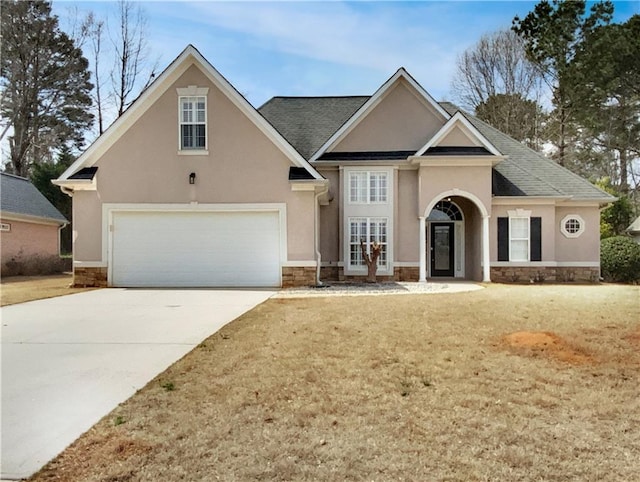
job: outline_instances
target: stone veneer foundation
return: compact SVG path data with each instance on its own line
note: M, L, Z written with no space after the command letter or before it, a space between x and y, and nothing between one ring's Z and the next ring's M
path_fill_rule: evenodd
M419 267L395 267L393 276L387 275L377 275L377 282L391 282L396 281L417 282L419 279ZM335 266L321 267L321 281L350 281L355 282L364 281L367 275L357 276L349 275L345 277L343 268Z
M282 267L282 287L284 288L308 286L314 286L316 283L316 267Z
M595 283L599 281L600 272L598 267L491 267L491 280L495 282L508 283L553 282L568 282ZM311 286L316 285L316 267L282 267L282 288L294 287ZM86 267L84 268L74 268L73 287L107 287L107 267ZM401 281L414 282L419 281L419 267L394 267L394 276L378 276L377 281L382 282ZM342 267L330 266L321 268L321 281L363 281L366 276L345 276Z
M107 267L86 267L84 268L74 268L73 273L73 286L76 287L101 287L99 288L107 287Z
M562 283L567 282L596 283L599 281L600 271L598 267L491 267L491 279L493 282L512 283L531 283L554 282Z

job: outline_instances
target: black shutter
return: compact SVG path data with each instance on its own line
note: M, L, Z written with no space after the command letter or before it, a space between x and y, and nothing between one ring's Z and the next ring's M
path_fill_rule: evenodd
M509 261L509 218L505 217L498 217L497 222L498 220L498 261Z
M541 261L541 217L530 217L530 237L531 235L530 243L531 241L530 250L530 261Z

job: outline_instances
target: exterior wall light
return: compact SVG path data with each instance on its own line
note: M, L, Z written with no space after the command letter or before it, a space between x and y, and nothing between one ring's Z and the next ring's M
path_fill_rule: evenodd
M196 173L195 172L191 172L189 175L189 184L193 185L194 184L195 184L196 177Z

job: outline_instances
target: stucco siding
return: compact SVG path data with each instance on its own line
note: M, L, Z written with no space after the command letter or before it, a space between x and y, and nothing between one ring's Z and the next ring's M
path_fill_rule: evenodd
M398 215L396 225L396 260L400 262L419 262L419 222L418 218L420 215L418 211L418 171L398 170L397 209Z
M102 205L100 197L96 191L76 191L73 196L73 251L74 261L91 262L102 262Z
M10 224L10 231L4 231L0 233L1 257L1 262L4 263L13 259L15 260L24 259L35 256L47 257L50 256L57 256L59 253L59 225L39 224L1 218L0 222Z
M436 144L439 146L475 146L480 144L475 142L471 139L469 135L465 134L460 127L456 126L439 142Z
M492 208L492 216L490 222L491 250L491 261L497 261L497 217L508 217L508 210L522 209L531 211L531 217L541 217L542 225L542 262L552 263L556 262L560 265L564 263L584 262L599 263L599 207L556 207L552 205L514 205L497 205ZM568 238L562 234L560 224L565 217L570 214L579 216L585 221L585 232L577 238Z
M487 211L491 211L491 167L487 166L468 167L448 166L428 167L424 166L419 168L420 183L421 189L419 195L419 209L421 213L425 213L428 206L434 199L439 201L441 193L459 189L461 197L468 193L474 196L482 202Z
M480 211L471 200L461 197L452 197L451 200L462 210L464 222L464 261L465 259L464 268L465 278L470 279L481 280L482 276L481 269L481 262L482 253L481 249L482 233L481 229L482 219Z
M404 80L400 80L386 95L332 150L336 152L404 150L419 149L433 136L444 123L438 116L417 97L412 88Z
M559 207L556 213L556 222L554 227L556 244L556 256L558 261L573 262L599 262L600 258L600 215L598 207ZM561 231L560 222L568 215L578 215L585 221L585 231L578 238L567 238Z
M77 261L97 260L102 252L100 223L102 203L214 204L219 203L286 203L287 217L288 251L290 260L314 260L313 225L313 192L292 192L288 177L291 162L281 150L195 66L191 66L111 147L96 163L98 193L76 193L74 201L74 227L83 236L77 235L75 250ZM184 155L179 153L178 96L176 89L192 85L209 88L207 99L207 155ZM190 186L188 179L191 172L196 174L196 183Z
M320 251L323 264L329 262L336 263L339 261L340 231L340 217L339 212L340 208L339 201L339 170L321 170L320 173L330 181L330 190L329 195L330 201L328 205L320 206Z
M491 261L497 261L498 256L497 239L497 219L500 217L509 217L509 211L520 209L531 212L530 217L541 217L541 248L542 262L556 261L556 251L555 224L556 214L554 205L532 205L514 204L512 205L501 205L493 206L492 211L492 216L490 220L490 236L491 240L490 251L490 255Z

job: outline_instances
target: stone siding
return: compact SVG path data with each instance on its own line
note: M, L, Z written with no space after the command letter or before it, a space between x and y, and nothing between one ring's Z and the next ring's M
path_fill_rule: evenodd
M595 267L491 267L491 278L492 282L511 283L573 282L586 283L598 283L600 274L599 268Z
M360 275L344 275L344 267L330 266L321 267L321 281L334 282L338 281L357 282L364 282L366 278L366 274ZM419 267L394 267L394 275L377 275L377 282L396 282L400 281L415 282L419 280Z
M419 281L419 267L394 267L394 277L395 281L415 282Z
M73 271L73 287L107 287L107 267L76 267Z
M315 286L316 282L316 267L282 267L282 287L284 288L308 286Z

